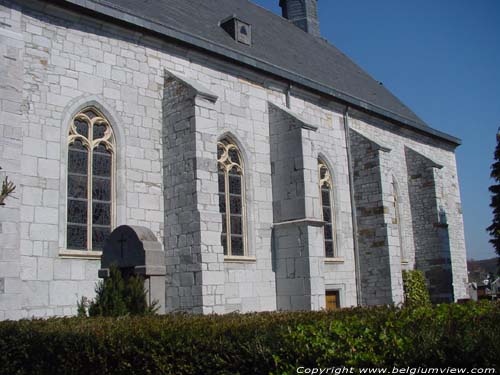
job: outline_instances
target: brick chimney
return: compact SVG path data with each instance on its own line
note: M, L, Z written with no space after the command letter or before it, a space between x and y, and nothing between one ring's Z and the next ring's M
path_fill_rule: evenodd
M319 24L317 6L317 0L280 0L279 4L282 9L282 16L292 22L298 27L310 34L316 36L320 36Z

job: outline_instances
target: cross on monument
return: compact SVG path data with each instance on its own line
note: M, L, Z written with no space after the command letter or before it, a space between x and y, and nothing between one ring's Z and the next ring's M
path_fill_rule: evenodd
M120 243L120 255L121 259L123 259L124 245L127 241L127 240L123 234L122 233L120 240L116 241Z

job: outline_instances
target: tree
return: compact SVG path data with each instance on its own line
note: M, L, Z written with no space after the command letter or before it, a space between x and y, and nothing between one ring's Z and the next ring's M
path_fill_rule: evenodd
M11 180L10 182L7 175L2 183L0 191L0 206L5 205L4 201L16 188L16 187ZM2 169L0 166L0 170Z
M489 191L491 192L491 201L490 206L493 210L493 220L491 225L486 229L489 233L491 238L489 242L492 244L497 254L500 255L500 129L499 129L496 136L497 144L494 155L494 161L491 167L491 172L490 177L494 180L494 184L489 187Z
M140 275L124 277L118 268L113 264L110 268L110 276L104 280L99 282L96 286L96 297L93 301L83 296L78 303L78 316L83 317L88 316L111 316L115 317L127 315L153 315L158 309L156 300L148 307L147 300L147 293L144 287L144 279Z
M120 316L127 315L128 311L126 303L127 294L125 281L122 276L120 270L114 266L110 266L110 276L104 280L99 282L96 287L96 299L90 303L89 310L89 316Z

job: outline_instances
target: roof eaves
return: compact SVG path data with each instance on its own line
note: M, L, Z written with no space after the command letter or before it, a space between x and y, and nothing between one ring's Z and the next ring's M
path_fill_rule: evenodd
M407 118L386 109L310 79L267 62L259 59L193 34L172 28L160 23L131 14L127 10L101 0L64 0L64 2L85 8L101 14L163 35L220 55L294 82L353 105L396 121L402 124L451 143L457 146L462 143L460 139Z

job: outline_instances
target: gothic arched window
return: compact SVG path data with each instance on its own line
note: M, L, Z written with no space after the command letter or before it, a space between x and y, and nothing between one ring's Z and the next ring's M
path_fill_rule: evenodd
M322 210L322 218L325 223L324 226L324 239L325 257L330 258L335 257L335 224L333 198L333 184L331 174L329 169L323 161L318 161L320 193L320 199Z
M105 240L110 233L113 225L114 195L115 141L111 125L101 113L93 108L86 108L80 112L73 118L70 128L68 139L67 215L67 248L74 250L101 250Z
M244 170L241 155L237 146L229 140L225 139L218 142L218 181L219 203L219 210L222 216L222 227L221 240L225 256L246 256L246 238L245 201Z

